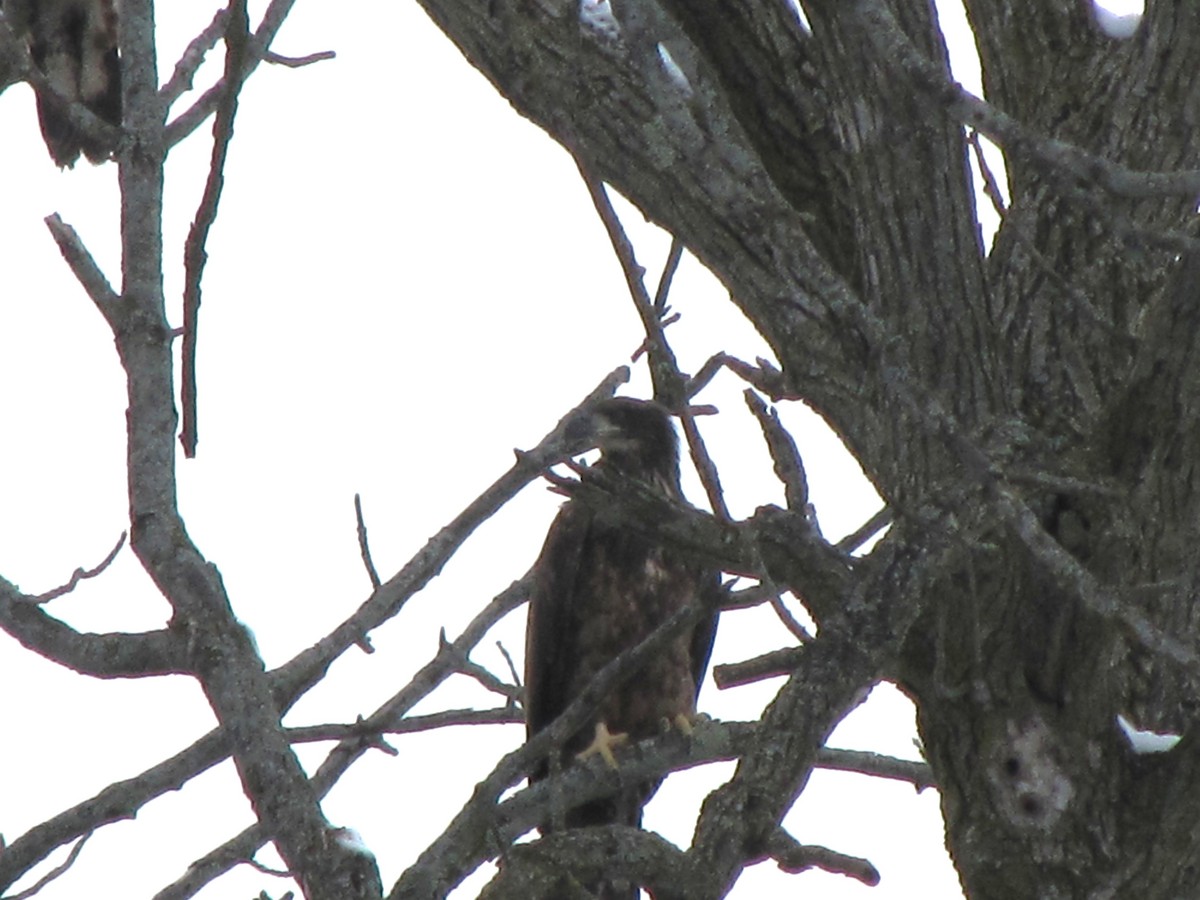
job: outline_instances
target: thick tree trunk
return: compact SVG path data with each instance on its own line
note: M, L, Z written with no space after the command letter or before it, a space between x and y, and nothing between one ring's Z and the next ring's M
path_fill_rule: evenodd
M1198 459L1200 374L1192 347L1200 328L1194 185L1172 191L1129 172L1194 169L1200 157L1200 6L1152 0L1138 34L1120 43L1103 36L1092 20L1090 0L967 0L992 111L973 110L953 90L933 4L916 0L804 3L809 32L784 3L614 0L616 27L599 28L573 0L421 0L432 17L511 102L679 238L719 276L783 363L783 393L807 400L845 439L902 523L887 539L899 559L939 549L910 603L916 619L901 650L879 657L877 673L896 679L918 704L922 737L941 786L949 846L970 897L1176 897L1200 893L1200 782L1194 738L1161 757L1135 757L1114 722L1119 712L1144 727L1183 731L1194 717L1197 693L1195 542L1200 504L1191 461ZM1006 151L1010 204L989 254L980 240L963 121L993 132ZM665 69L659 47L666 47L688 82ZM807 597L819 621L838 612Z

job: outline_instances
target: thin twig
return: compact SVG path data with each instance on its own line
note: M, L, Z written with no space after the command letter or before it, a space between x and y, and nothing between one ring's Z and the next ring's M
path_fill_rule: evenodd
M182 424L180 439L186 458L194 458L198 439L196 361L198 316L201 300L201 282L207 258L206 242L216 216L224 182L224 170L236 115L249 34L249 26L246 0L233 0L225 30L225 89L217 108L213 126L213 145L207 181L185 245L185 282L183 300L183 331L181 353L181 390Z
M689 398L693 397L706 387L724 366L724 360L727 355L723 352L718 352L705 361L698 372L689 379L687 384L686 393Z
M164 135L164 146L169 149L188 136L214 112L225 94L226 79L222 78L199 98L184 112L171 121L166 127ZM239 78L243 82L258 65L294 4L295 0L272 0L252 38Z
M1002 220L1006 217L1007 211L1003 195L995 175L985 157L979 133L976 129L968 129L967 140L972 149L983 180L984 193L989 198L998 217Z
M846 553L852 553L866 543L870 538L893 522L894 518L893 511L888 507L884 507L871 516L868 520L853 532L835 543L834 546L839 550Z
M663 320L667 317L668 307L667 302L670 289L675 275L682 258L684 246L681 240L676 236L672 235L672 241L667 260L663 269L656 292L653 304L654 311L659 320ZM664 321L664 326L668 323Z
M689 397L693 396L703 389L722 368L727 368L741 379L766 395L774 402L782 400L801 400L802 398L790 390L781 371L770 362L761 357L756 360L756 365L749 364L723 351L709 358L694 377L688 381L686 392Z
M357 492L354 496L354 506L356 519L358 540L361 556L373 590L380 587L381 581L371 555L368 541L368 537L363 514L360 496Z
M458 672L473 679L486 689L505 697L510 703L521 700L521 686L504 682L488 669L469 659L467 655L457 650L452 642L448 641L443 627L439 635L439 651L451 654Z
M726 598L722 605L722 610L748 609L770 602L772 593L766 585L759 583L748 587L734 591L729 589L726 593Z
M332 741L372 740L383 734L396 735L435 730L446 727L524 723L524 714L511 705L486 709L456 709L418 716L406 717L386 727L383 732L370 732L366 720L351 724L335 723L302 726L284 729L291 743L306 743ZM396 750L388 748L389 755L396 755ZM384 749L387 745L382 746L372 743L378 749Z
M639 361L642 356L650 352L652 342L650 338L645 337L634 352L630 355L630 362L635 363ZM670 326L679 321L683 317L678 313L673 313L661 319L661 326L664 331Z
M46 217L44 221L70 269L87 293L89 297L108 321L113 307L119 298L106 277L82 242L74 228L62 221L58 214L54 213Z
M212 20L188 45L176 64L171 77L159 91L160 100L168 107L192 87L195 75L202 64L207 53L214 47L225 31L225 24L229 14L229 8L221 8L215 14Z
M767 840L767 851L782 870L790 874L797 874L815 867L826 871L851 877L869 886L876 886L880 879L879 872L868 860L851 856L817 845L802 845L781 828L777 828Z
M813 636L792 614L787 608L783 601L782 596L778 591L773 591L770 600L770 605L786 629L802 644L812 640Z
M685 405L681 411L681 419L685 436L693 462L703 485L711 507L717 518L724 522L732 522L732 517L725 502L722 488L717 470L697 427L694 416L690 408Z
M123 531L115 545L101 562L92 569L76 568L67 583L52 589L42 594L27 598L23 598L34 604L43 604L73 591L82 580L93 578L97 576L110 566L124 545L127 538L127 533Z
M577 166L594 206L610 240L626 281L627 288L649 343L650 370L656 399L675 413L684 405L683 395L672 373L678 371L674 355L666 341L660 318L643 282L644 270L637 261L633 247L609 199L603 182L589 171L578 158Z
M932 769L927 762L899 758L873 752L835 748L822 748L818 753L817 766L824 769L850 772L880 778L905 782L913 785L918 792L937 785Z
M623 272L630 295L638 312L649 342L650 367L656 398L679 415L691 456L714 514L724 522L732 521L725 501L718 473L700 434L686 399L687 380L680 371L675 356L666 339L657 309L657 302L650 299L642 279L644 271L638 263L632 246L601 182L587 170L581 161L577 160L578 169L609 237ZM662 302L665 306L665 288L671 282L667 274L679 262L672 253L660 283Z
M753 389L747 388L744 392L745 403L758 421L772 459L774 472L783 485L788 507L813 518L811 514L806 473L802 458L791 435L783 426L775 409L768 410L767 406Z
M150 632L112 632L106 633L80 632L43 610L35 597L23 593L0 575L0 628L29 649L49 660L81 674L104 678L144 677L188 672L186 639L176 631L166 627ZM0 852L0 890L4 889L3 873L12 854ZM65 837L61 844L78 836L89 828L83 828Z
M771 651L754 658L734 663L721 664L713 667L713 679L718 688L723 690L775 677L789 675L797 666L804 652L802 647L788 647Z
M37 894L50 883L68 871L77 860L84 846L94 833L94 831L89 831L82 835L72 848L66 860L45 875L29 888L16 894L6 896L3 900L25 900Z
M522 680L512 657L501 641L497 640L496 645L508 665L513 682L520 691L522 688Z
M263 874L275 877L286 878L291 878L295 877L293 873L286 870L278 870L261 863L252 857L245 857L238 862L248 865Z
M334 59L337 54L332 50L316 52L299 57L289 57L268 50L261 53L262 60L267 63L281 65L291 68L298 68L310 65L317 62Z

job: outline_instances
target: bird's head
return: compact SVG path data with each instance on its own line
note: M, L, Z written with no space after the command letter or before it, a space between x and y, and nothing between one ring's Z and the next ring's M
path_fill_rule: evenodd
M666 478L673 483L678 483L678 441L668 410L657 402L617 397L600 401L590 407L568 427L568 439L582 450L596 448L602 453L599 465L647 480L653 475Z

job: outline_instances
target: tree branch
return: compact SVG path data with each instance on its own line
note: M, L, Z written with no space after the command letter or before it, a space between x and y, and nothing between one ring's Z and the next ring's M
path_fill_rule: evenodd
M172 120L166 128L164 135L165 147L170 148L188 136L210 115L217 109L227 91L226 80L222 78L199 98L184 112ZM263 59L267 50L294 4L295 0L272 0L264 14L249 44L240 78L244 82Z
M44 221L66 262L93 302L108 322L112 324L111 316L119 298L107 279L73 228L67 224L55 213L47 217Z
M1138 171L1086 151L1075 145L1051 138L1026 126L945 78L942 70L930 63L908 40L885 5L877 0L857 0L855 6L868 34L880 52L880 59L903 71L914 86L956 120L973 127L1010 153L1036 160L1068 182L1084 179L1119 197L1138 198L1191 196L1200 193L1200 170L1169 172Z
M91 569L77 567L66 584L57 587L31 598L29 602L37 604L43 604L71 592L76 588L80 581L96 577L111 565L126 541L127 533L123 531L113 548L99 564Z
M26 900L33 897L49 884L68 871L74 864L78 858L83 848L92 835L89 831L77 840L64 862L54 868L28 889L6 897L5 900Z
M732 779L705 799L688 858L698 876L696 898L722 897L747 862L763 855L782 818L806 784L819 751L836 723L865 696L864 689L873 683L884 660L899 650L920 609L921 585L935 569L941 542L926 545L921 557L896 556L899 541L877 551L866 561L872 575L858 583L854 598L822 627L821 635L806 646L793 673L763 714L758 735L742 758ZM927 541L941 536L929 534Z
M524 724L524 712L517 707L507 706L481 710L475 709L463 709L447 710L437 713L403 718L386 729L386 734L395 735L427 731L456 726L471 725ZM288 728L286 732L290 741L297 743L332 741L360 741L366 738L378 737L378 733L368 733L364 720L357 723L345 724L336 723ZM390 755L396 755L394 749Z
M191 88L196 73L202 64L207 53L214 48L217 42L225 32L229 8L218 9L211 21L189 44L175 66L171 77L160 90L160 96L167 108Z
M833 873L851 877L871 887L879 883L880 877L877 869L867 860L843 854L818 845L801 845L782 828L778 828L767 841L767 854L775 859L782 870L792 874L797 874L815 867Z
M332 51L318 51L299 57L289 57L267 50L262 53L262 58L265 62L290 68L301 68L322 61L330 60L336 58L336 53Z
M793 438L782 425L775 409L769 411L757 393L747 388L743 395L749 409L758 421L772 459L776 476L784 486L786 501L789 508L814 518L809 504L807 479L803 462Z
M181 366L182 429L179 437L186 457L194 458L198 441L198 424L196 362L198 317L201 301L201 283L207 258L206 241L215 219L224 183L224 171L241 89L244 83L241 74L244 70L249 28L246 0L231 0L228 17L225 23L225 90L217 106L213 127L213 143L207 180L184 249L185 281L184 285Z
M354 504L357 535L361 556L373 590L377 590L381 585L380 578L371 556L367 534L367 530L363 514L360 495L356 493L354 497Z
M124 633L81 633L40 609L38 597L23 594L7 580L0 578L0 627L29 650L81 674L101 678L135 678L187 672L186 646L179 636L166 629L138 634ZM8 854L0 852L0 873L4 872ZM4 880L0 875L0 890Z

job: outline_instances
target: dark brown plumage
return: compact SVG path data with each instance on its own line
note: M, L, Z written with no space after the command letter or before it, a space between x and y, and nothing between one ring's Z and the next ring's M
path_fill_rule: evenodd
M121 120L121 85L116 6L113 0L5 0L5 11L14 32L26 38L32 60L41 72L52 91L38 90L36 100L42 133L52 158L59 167L72 167L82 153L94 163L109 157L115 148L74 126L66 113L68 103L79 102L104 121L119 127Z
M696 600L710 603L719 587L719 574L670 546L601 517L577 501L566 502L551 528L536 567L535 585L530 604L526 648L527 733L533 735L549 725L605 665L623 651L635 646L674 612ZM599 723L635 741L657 734L664 723L694 715L696 698L710 654L716 619L710 616L691 632L678 637L636 674L606 696L595 718L566 742L561 752L564 766L591 743ZM672 498L682 499L679 478L678 441L666 410L654 403L617 397L597 404L588 420L589 444L602 450L595 468L635 479ZM565 811L566 827L611 824L640 825L642 807L658 786L657 782L632 784L618 794ZM593 885L599 897L633 897L637 892L628 886ZM532 775L534 781L546 775L546 764Z

